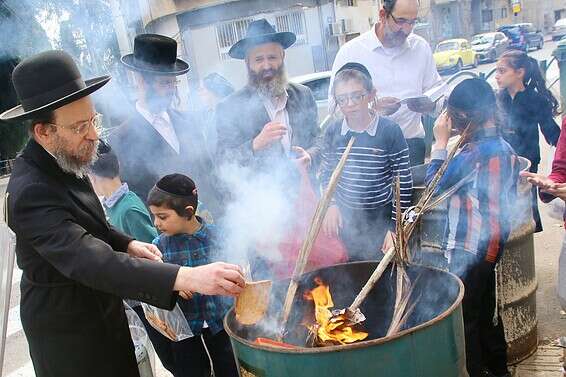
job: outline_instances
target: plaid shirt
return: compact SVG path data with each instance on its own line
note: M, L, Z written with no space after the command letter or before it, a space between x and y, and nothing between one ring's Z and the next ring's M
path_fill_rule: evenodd
M436 195L441 194L465 178L471 176L467 182L448 198L448 225L445 233L444 246L450 256L454 250L462 250L471 253L492 263L496 263L501 256L510 232L513 217L522 214L514 214L512 210L516 207L517 193L517 185L520 167L518 157L511 147L499 136L496 128L490 128L483 131L461 149L449 164L447 169L437 188ZM446 158L446 150L435 150L432 155L432 159L427 173L426 182L429 183Z
M181 266L194 267L205 265L215 261L215 254L218 250L216 239L217 228L213 225L208 224L201 218L197 217L202 226L200 230L193 234L179 234L172 236L161 234L152 242L162 251L164 262L176 264ZM231 300L218 296L211 296L194 293L190 300L179 299L179 303L194 335L201 335L205 320L213 335L223 330L223 317L231 305Z

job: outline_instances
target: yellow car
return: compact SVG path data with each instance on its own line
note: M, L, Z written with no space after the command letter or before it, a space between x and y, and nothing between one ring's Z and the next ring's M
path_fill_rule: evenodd
M478 63L478 58L475 53L471 48L471 44L465 39L452 39L450 40L442 41L437 46L434 55L434 59L436 64L437 70L441 73L449 71L458 72L465 66L472 67L477 67Z

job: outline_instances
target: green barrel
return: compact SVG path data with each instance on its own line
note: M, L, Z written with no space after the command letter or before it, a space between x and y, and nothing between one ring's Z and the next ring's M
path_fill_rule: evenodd
M395 274L390 270L386 271L361 308L368 319L364 323L364 330L370 333L368 340L349 345L314 348L301 347L294 349L275 348L255 343L256 336L276 337L269 332L277 327L277 315L280 311L280 302L284 295L288 280L274 288L270 310L262 323L252 327L243 327L236 321L233 309L225 317L225 328L231 340L241 377L334 376L360 377L373 376L401 377L422 376L466 376L464 337L461 303L463 295L463 285L456 276L440 270L419 266L411 266L408 272L411 277L421 276L415 287L414 297L420 297L415 310L408 320L406 327L394 336L382 337L389 323L394 303ZM289 321L289 329L300 328L307 312L305 308L313 303L302 303L301 292L311 288L313 276L322 276L323 281L328 281L336 308L347 307L376 266L377 262L358 262L334 266L307 274L301 280L293 315ZM294 344L304 344L300 340L305 338L289 335L284 341Z

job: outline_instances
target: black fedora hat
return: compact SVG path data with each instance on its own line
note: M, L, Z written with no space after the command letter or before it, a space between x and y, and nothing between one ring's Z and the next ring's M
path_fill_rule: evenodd
M16 66L12 74L12 80L20 105L6 111L0 115L0 121L12 121L29 119L39 114L54 110L88 95L99 89L110 80L110 76L102 76L84 81L71 55L63 51L52 50L41 53L25 59Z
M166 36L155 34L140 34L135 37L134 42L134 53L122 56L121 61L127 68L142 72L160 75L180 75L189 71L190 67L188 63L182 60L177 58L177 42L173 39Z
M244 59L249 49L260 44L275 42L281 44L284 49L288 48L296 42L296 35L291 32L277 32L271 24L265 19L260 19L250 23L246 33L246 37L234 44L229 51L229 56L235 59Z

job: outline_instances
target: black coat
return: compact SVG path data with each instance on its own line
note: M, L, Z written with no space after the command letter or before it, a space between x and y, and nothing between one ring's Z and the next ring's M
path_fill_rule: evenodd
M54 158L32 139L17 160L8 185L8 224L17 236L16 252L18 265L22 270L20 315L37 377L126 377L139 375L132 342L121 297L135 299L165 308L171 308L177 300L172 290L179 267L130 257L125 251L131 239L108 224L100 203L88 179L81 179L61 171Z
M253 87L247 86L228 97L218 105L216 113L218 140L217 155L219 159L219 163L236 161L245 166L260 167L269 167L269 161L280 159L285 156L283 147L281 143L275 143L270 148L254 153L252 149L252 141L261 131L266 124L270 122L270 118L261 98ZM302 85L289 83L287 88L288 99L286 108L289 116L289 121L292 131L291 146L300 146L309 152L313 160L313 169L318 165L320 154L319 138L320 132L317 121L317 107L312 93L308 87Z
M541 95L532 88L527 88L523 91L517 93L513 100L506 90L499 92L498 97L499 106L503 112L504 120L503 135L507 142L513 147L517 154L530 160L533 165L538 165L540 162L539 127L548 144L556 146L561 130L554 120L551 104Z
M170 110L168 113L178 138L180 146L179 155L143 116L136 111L111 135L108 141L118 157L120 164L120 173L122 180L128 183L130 189L146 202L149 191L162 176L174 173L181 173L189 176L194 180L199 190L199 198L214 214L218 209L218 197L213 163L206 144L198 117L192 115Z

